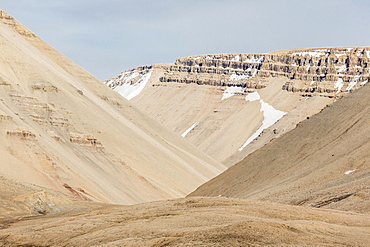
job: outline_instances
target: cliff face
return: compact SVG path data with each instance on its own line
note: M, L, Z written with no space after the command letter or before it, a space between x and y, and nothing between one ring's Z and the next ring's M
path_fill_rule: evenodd
M293 92L318 93L329 96L351 91L367 83L370 77L369 70L370 48L331 48L329 49L308 49L300 50L279 54L260 54L256 55L242 54L209 55L177 59L175 65L169 67L167 73L159 80L167 82L196 83L200 85L229 86L240 86L250 88L261 88L265 87L263 81L251 80L254 78L259 79L271 77L286 77L287 81L282 89ZM203 74L210 74L207 79Z
M279 77L285 77L287 81L282 89L288 91L305 93L309 94L318 93L323 95L332 97L345 92L349 92L360 87L368 82L370 76L369 72L370 48L341 48L307 49L282 51L278 54L224 54L193 56L177 59L174 64L144 66L129 70L142 73L151 69L154 67L163 69L165 71L164 75L159 78L159 82L193 83L200 85L225 86L237 86L258 89L266 86L261 79ZM124 73L116 79L107 80L106 83L113 89L122 84L122 79L126 77Z
M184 136L188 140L213 157L229 165L233 164L271 140L294 128L298 122L318 112L338 98L366 84L369 79L369 69L370 47L353 47L351 48L317 48L280 51L267 54L223 54L192 56L177 59L174 64L160 64L140 67L123 72L118 77L104 81L107 85L134 103L138 107L167 127ZM248 95L257 97L257 101L249 100ZM284 113L282 118L272 116L279 115L279 111ZM274 109L268 112L265 103Z

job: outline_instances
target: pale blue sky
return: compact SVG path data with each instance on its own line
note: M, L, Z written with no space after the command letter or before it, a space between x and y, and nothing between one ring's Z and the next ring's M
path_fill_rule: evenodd
M115 0L1 0L0 8L9 13L43 39L101 80L117 76L121 71L142 65L157 63L173 62L179 57L201 54L226 53L262 53L278 50L294 48L333 46L370 46L370 0L254 0L243 0Z

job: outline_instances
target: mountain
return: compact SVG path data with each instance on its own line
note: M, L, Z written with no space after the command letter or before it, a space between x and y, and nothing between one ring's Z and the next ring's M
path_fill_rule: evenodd
M367 74L367 48L287 51L266 55L234 55L227 59L203 57L206 62L225 63L242 61L243 71L234 67L217 75L209 64L203 74L204 65L158 65L126 72L117 80L111 80L108 84L133 102L129 102L51 47L5 12L0 10L0 210L0 246L248 246L252 245L287 246L369 246L370 225L369 210L369 154L369 116ZM217 159L231 164L233 159L241 159L254 149L259 149L214 179L198 188L189 198L165 199L183 196L226 169L224 165L213 159L188 142L202 128L204 140L210 142L210 134L225 138L225 147L209 148L208 153L221 151ZM166 124L179 127L177 134L170 131L135 107L146 100L151 101L160 121L161 114L173 115ZM242 136L234 146L228 146L236 136L226 136L246 132L243 124L233 124L240 119L250 128L250 136ZM261 131L260 137L239 151L241 145ZM185 113L190 111L195 116L202 116L207 120L188 119ZM197 85L210 80L210 74L214 75L215 85ZM222 77L235 84L217 85ZM180 130L180 119L188 121ZM197 195L218 196L214 197L193 197ZM329 72L319 77L314 73ZM156 108L161 104L169 108L160 109ZM188 60L200 62L202 57ZM220 145L217 137L213 143ZM292 75L292 68L298 69ZM182 104L173 106L179 100Z
M1 158L0 173L4 178L22 183L36 185L84 200L113 203L130 204L163 199L182 197L225 169L223 165L209 157L182 138L171 132L138 110L129 102L103 84L97 79L47 44L5 12L0 10L0 126L0 154Z
M370 87L367 85L345 96L324 109L319 113L301 122L296 128L251 154L243 160L220 175L198 188L191 196L226 196L259 200L265 200L288 204L329 208L362 212L370 212L370 190L369 186L370 178L370 134L370 107L369 103Z
M340 97L366 84L369 78L370 47L338 47L336 48L319 48L284 50L265 54L221 54L192 56L178 59L172 64L159 64L139 67L123 72L117 77L106 80L104 83L128 99L138 108L183 137L217 160L231 166L270 141L291 130L301 121L317 113Z

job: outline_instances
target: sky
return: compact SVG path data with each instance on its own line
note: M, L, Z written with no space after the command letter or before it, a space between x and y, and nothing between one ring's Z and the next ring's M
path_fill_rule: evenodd
M102 81L115 76L125 70L143 65L175 62L176 58L194 55L222 53L265 53L282 49L336 46L370 46L370 1L365 0L226 0L64 0L0 0L0 7L44 40Z

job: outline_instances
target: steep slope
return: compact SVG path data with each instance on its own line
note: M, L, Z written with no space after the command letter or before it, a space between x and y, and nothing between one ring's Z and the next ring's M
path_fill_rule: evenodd
M174 64L162 64L140 67L124 72L117 77L104 81L107 85L131 101L136 106L201 149L211 156L229 166L234 164L273 139L294 128L297 123L318 112L336 99L366 84L369 78L370 47L353 47L351 48L317 48L280 51L267 54L222 54L193 56L177 59Z
M168 198L181 197L224 170L224 166L198 150L182 138L172 133L139 111L118 94L112 91L95 78L51 47L3 11L0 11L0 136L0 155L1 159L0 172L4 177L45 187L85 200L129 204Z
M363 212L370 212L370 190L369 186L370 178L370 137L369 133L370 121L370 107L369 103L370 87L366 86L350 94L335 102L320 113L300 123L296 128L251 154L242 161L229 169L219 176L197 189L191 196L216 196L220 195L233 197L266 200L297 205L306 205L316 207L322 207Z
M12 221L6 224L0 222L0 245L7 246L370 246L370 218L369 214L362 214L332 210L316 209L263 202L222 198L190 198L148 203L130 206L115 206L111 205L83 212L52 216L45 216L29 219Z

